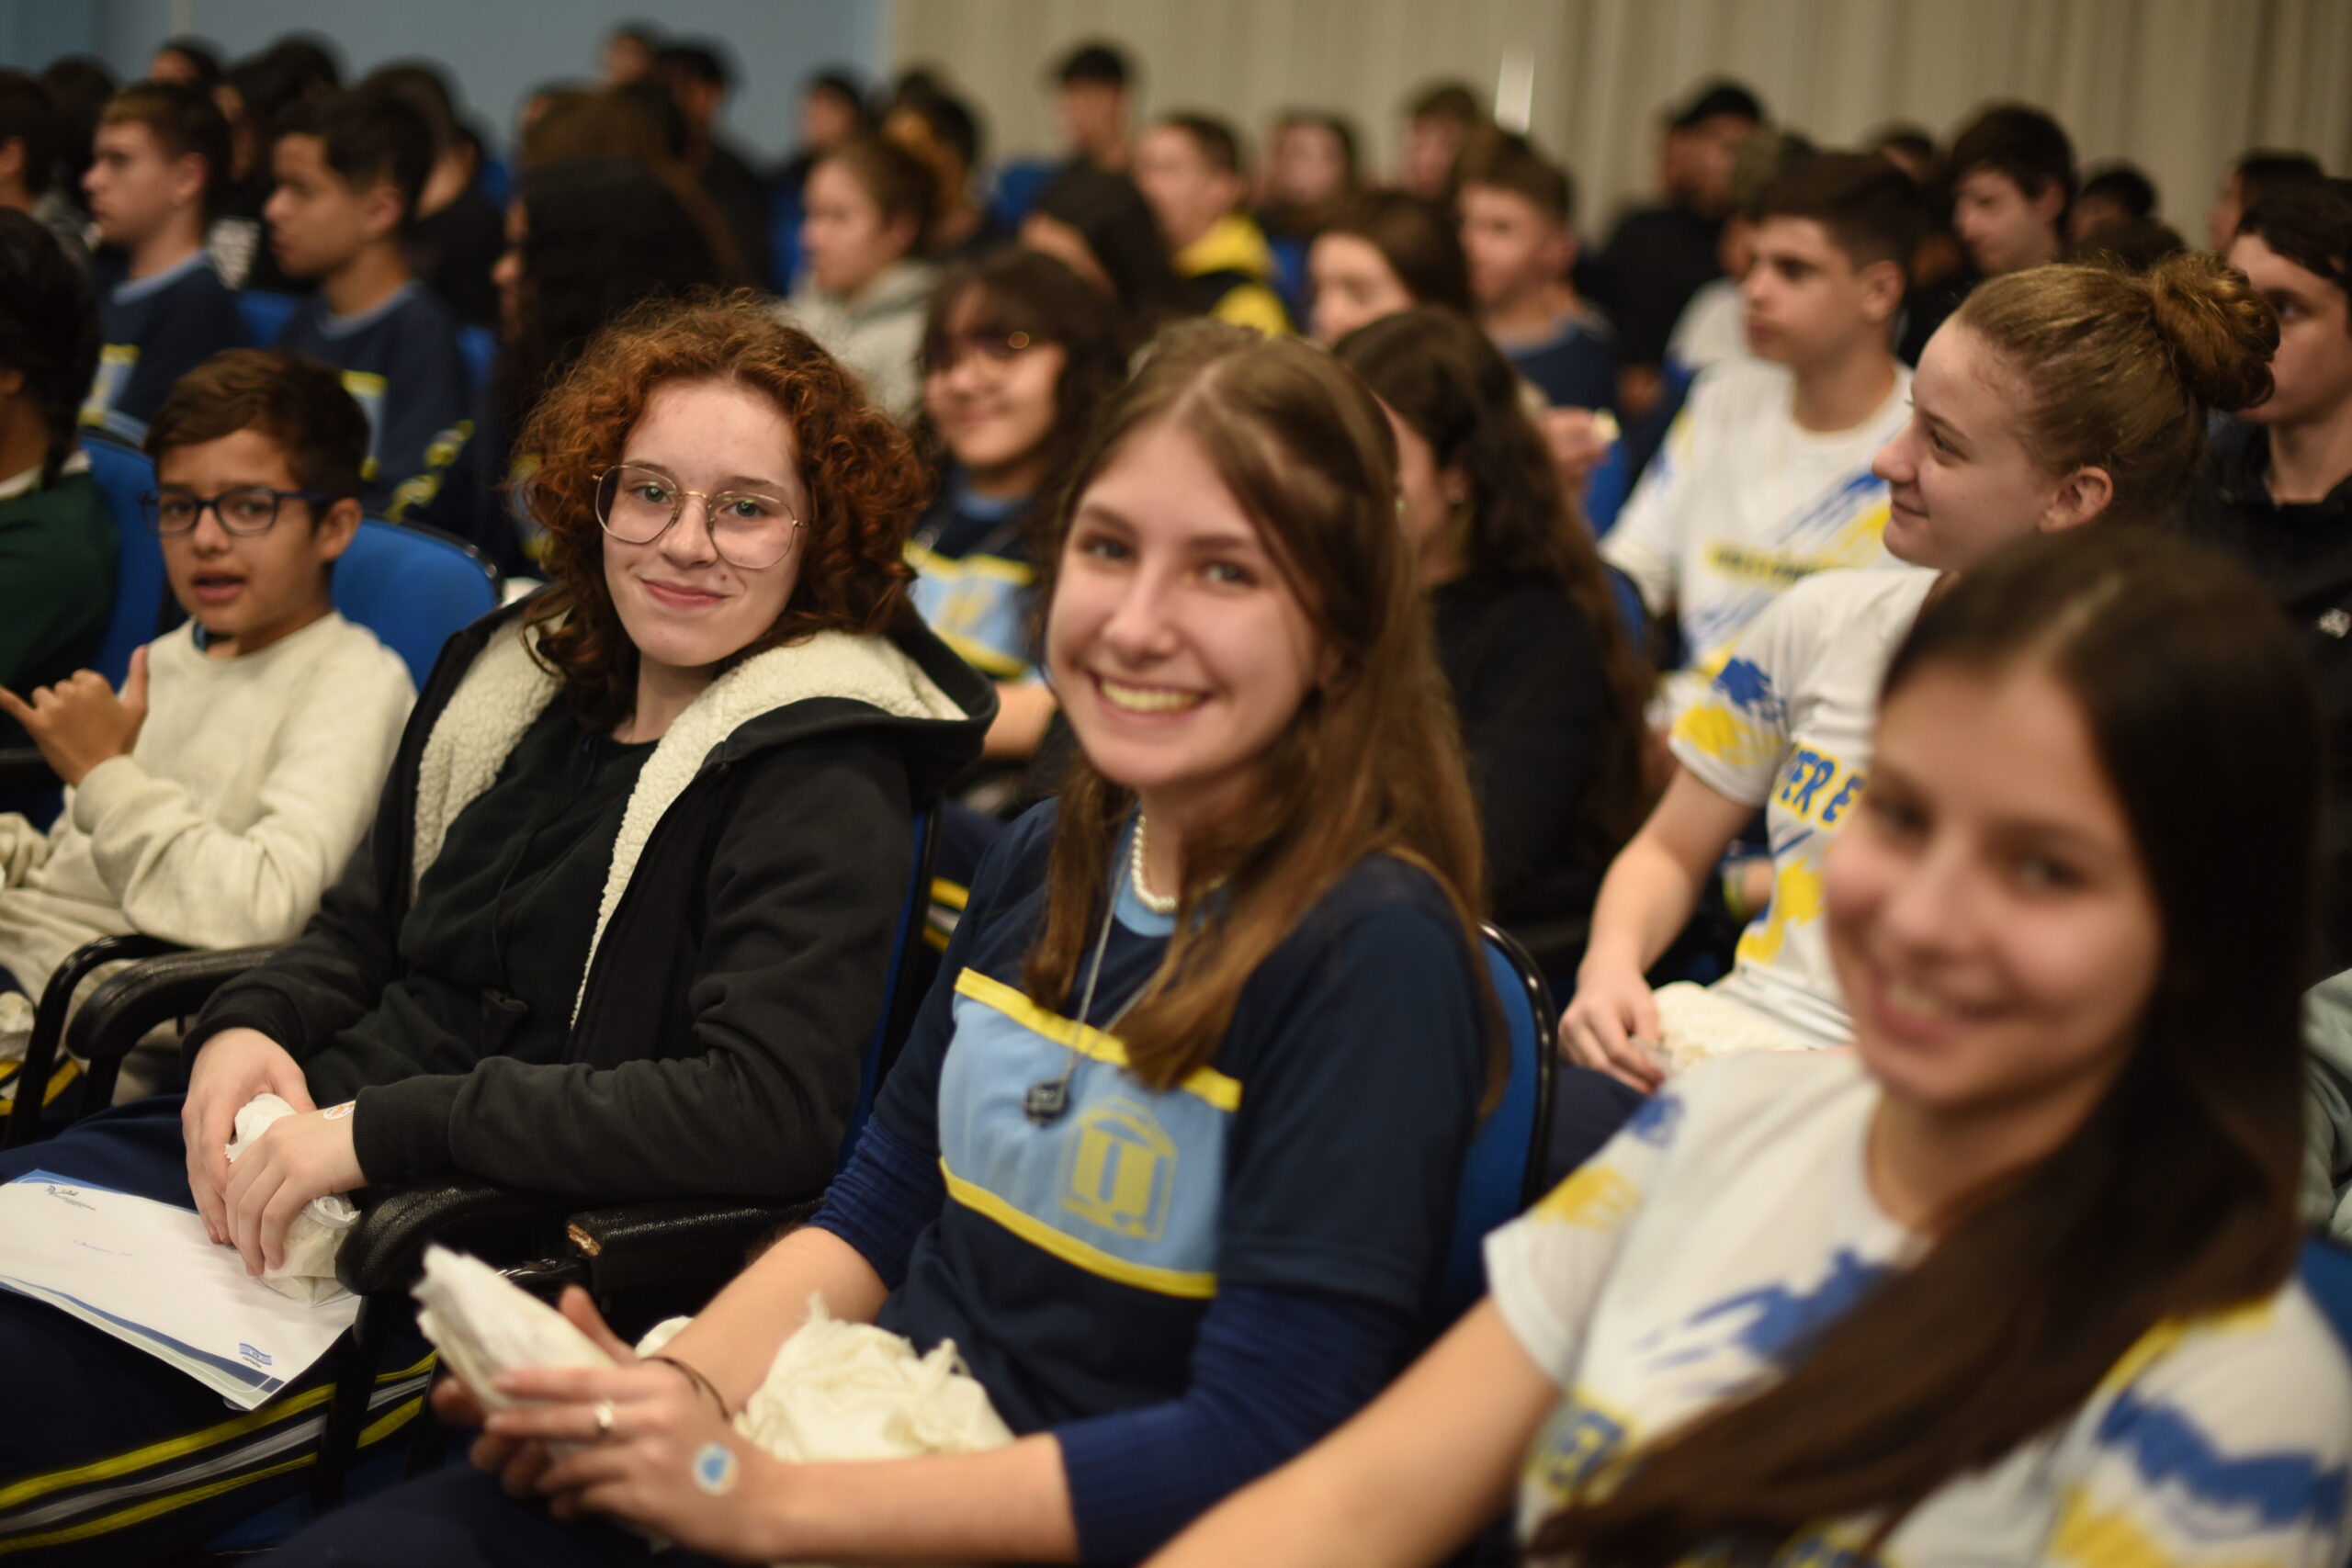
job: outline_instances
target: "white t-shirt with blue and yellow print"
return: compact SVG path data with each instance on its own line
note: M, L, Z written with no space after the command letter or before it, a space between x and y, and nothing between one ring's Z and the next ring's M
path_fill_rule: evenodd
M1852 1056L1759 1055L1704 1063L1649 1100L1608 1148L1486 1245L1492 1297L1517 1342L1563 1391L1521 1472L1520 1525L1529 1534L1561 1504L1613 1483L1626 1460L1678 1427L1784 1372L1814 1334L1849 1310L1880 1278L1917 1257L1919 1240L1879 1209L1868 1188L1864 1147L1879 1089ZM1776 1568L1838 1562L1852 1567L2341 1568L2352 1538L2352 1365L2304 1288L2292 1279L2267 1300L2216 1318L2152 1330L2058 1430L1935 1491L1871 1557L1860 1554L1869 1525L1843 1519L1799 1533L1770 1560Z
M1675 604L1685 645L1686 670L1668 679L1661 694L1668 719L1700 694L1741 632L1792 586L1813 573L1837 568L1894 566L1882 541L1888 516L1888 487L1870 472L1877 453L1908 420L1909 371L1898 364L1892 393L1871 415L1849 430L1825 433L1804 430L1793 418L1793 378L1783 366L1746 359L1713 367L1694 383L1689 400L1600 550L1635 583L1654 615Z
M1879 684L1893 652L1915 620L1936 574L1906 566L1895 571L1830 571L1800 582L1747 629L1704 692L1675 720L1670 745L1681 766L1728 799L1765 810L1774 875L1770 903L1740 937L1733 972L1712 987L1717 995L1752 1009L1815 1047L1844 1044L1851 1027L1829 960L1821 926L1823 865L1828 843L1844 826L1866 783Z

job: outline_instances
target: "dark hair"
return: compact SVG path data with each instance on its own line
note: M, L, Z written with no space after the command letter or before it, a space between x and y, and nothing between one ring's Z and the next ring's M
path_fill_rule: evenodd
M357 91L385 93L410 106L425 122L437 157L446 154L456 145L458 135L457 100L448 79L441 68L427 61L408 60L379 65L358 83Z
M2130 218L2146 218L2153 215L2158 203L2158 192L2144 172L2126 162L2113 162L2100 165L2085 178L2076 200L2097 197L2115 204Z
M2231 175L2236 180L2242 210L2251 208L2274 191L2297 184L2320 182L2326 177L2319 161L2302 152L2256 148L2242 154L2233 164Z
M628 105L643 118L657 139L660 156L672 163L682 163L690 153L695 135L673 89L656 73L650 73L605 89L603 96L610 101Z
M379 185L390 185L401 199L399 231L405 231L416 218L416 208L435 160L435 143L427 119L405 100L382 90L355 89L321 100L305 98L287 107L274 129L277 138L303 134L320 140L323 162L354 195L362 194Z
M219 352L178 379L149 424L142 449L159 462L170 451L219 440L248 429L257 430L279 448L298 487L338 501L358 496L370 438L368 419L342 384L338 369L319 360L276 350L243 348Z
M1241 172L1246 160L1240 137L1227 121L1203 113L1184 112L1163 116L1159 124L1184 133L1204 163L1215 172L1235 175Z
M1547 581L1576 604L1589 631L1611 701L1600 727L1592 781L1585 798L1559 802L1577 824L1576 847L1585 864L1603 868L1639 826L1647 805L1641 757L1649 673L1634 655L1607 573L1578 510L1564 491L1543 437L1524 410L1517 373L1488 337L1466 317L1453 310L1422 307L1388 316L1349 333L1333 350L1382 402L1430 446L1437 467L1460 470L1471 489L1464 563L1470 571Z
M623 22L615 26L606 35L606 42L628 40L637 43L650 51L656 51L662 45L663 34L654 22L641 19Z
M1462 186L1479 185L1509 192L1529 202L1538 212L1566 227L1574 224L1576 186L1566 168L1543 156L1525 137L1504 133L1467 149L1459 166L1458 184Z
M811 168L829 164L840 165L878 207L886 225L910 219L915 230L909 254L921 254L933 213L935 188L930 171L912 153L877 135L861 132L821 152Z
M1442 80L1419 87L1406 104L1407 119L1442 118L1468 127L1484 124L1486 117L1476 92L1466 84L1452 80Z
M1408 552L1395 519L1393 435L1372 397L1329 354L1294 339L1272 340L1212 320L1178 324L1157 338L1135 377L1105 411L1069 479L1046 558L1048 616L1060 551L1085 489L1145 430L1176 427L1193 438L1251 521L1313 625L1333 668L1264 753L1250 807L1188 828L1175 938L1119 1031L1132 1069L1145 1084L1164 1089L1216 1055L1246 983L1332 886L1366 857L1387 853L1426 869L1452 898L1467 954L1474 951L1483 875L1476 819L1458 745L1431 742L1447 732L1448 708ZM1069 763L1051 854L1045 924L1024 964L1023 990L1045 1006L1065 1007L1096 927L1109 861L1133 795L1102 776L1080 750Z
M2072 143L2058 122L2043 111L2023 105L2003 104L1985 109L1954 139L1948 164L1955 184L1979 167L1989 168L2009 179L2030 199L2055 186L2064 197L2057 225L2063 234L2065 210L2071 207L2076 192L2076 175Z
M977 331L1026 334L1035 342L1060 346L1066 362L1056 386L1054 420L1042 443L1050 477L1039 496L1049 506L1096 414L1125 378L1127 341L1114 305L1057 258L1040 253L1012 249L948 270L932 295L924 327L924 355L967 311ZM918 423L918 441L939 461L944 451L926 411Z
M1865 150L1875 154L1892 151L1909 155L1924 164L1934 163L1938 156L1937 145L1931 134L1917 125L1906 122L1893 122L1877 129L1863 142Z
M1467 266L1455 220L1445 203L1394 190L1362 195L1345 207L1321 232L1358 237L1374 247L1417 304L1443 307L1467 314L1472 309Z
M47 90L35 78L19 71L0 70L0 149L11 141L21 142L23 156L23 182L28 194L38 197L48 190L56 176L61 147L59 120Z
M2189 247L2180 233L2155 219L2126 217L2096 229L2076 246L2081 260L2116 266L2130 273L2143 274L2165 258L2185 253Z
M2174 517L2202 469L2210 412L2239 411L2262 401L2271 391L2270 359L2279 341L2276 319L2242 275L2210 254L2191 252L2160 261L2143 276L2094 265L2045 265L1989 279L1969 294L1951 321L1978 334L2011 376L2008 401L2028 453L2046 470L2061 475L2089 465L2104 468L2114 485L2106 516L2127 522L2154 522Z
M209 220L223 195L232 167L229 124L208 90L174 83L141 82L120 91L106 104L99 121L100 127L129 123L145 126L168 160L194 155L203 160L206 175L200 212Z
M1126 175L1099 169L1081 161L1068 165L1040 194L1032 213L1066 224L1083 240L1091 254L1111 282L1121 310L1132 332L1140 336L1156 326L1161 316L1177 309L1179 285L1156 220L1148 203Z
M340 90L343 78L342 66L334 45L319 34L298 33L282 36L265 51L263 57L291 70L302 84L302 94L307 96L323 96Z
M506 431L518 431L543 391L562 377L589 341L624 310L646 299L680 297L723 281L722 268L695 218L659 174L633 160L605 158L567 161L527 170L514 196L524 214L518 333L500 357L500 394Z
M754 389L774 402L788 423L810 512L803 521L797 579L776 623L731 658L738 660L831 629L872 636L888 626L904 604L904 542L922 492L911 446L891 418L869 403L856 380L807 334L780 321L764 298L747 290L731 295L643 301L607 327L537 403L517 444L541 459L518 498L548 536L554 586L536 598L526 618L541 630L537 656L561 675L573 710L586 728L607 730L633 712L638 659L605 586L603 534L594 512L594 474L617 459L654 391L665 386L712 379Z
M2311 929L2319 795L2318 703L2301 649L2268 592L2231 559L2153 533L2086 527L2031 539L2000 554L1928 605L1886 671L1882 710L1926 670L1958 668L1993 676L2021 667L2045 669L2073 697L2129 829L2161 920L2162 955L2130 1057L2098 1105L2055 1150L1961 1200L1918 1262L1893 1273L1814 1339L1786 1377L1693 1420L1643 1454L1614 1495L1556 1513L1535 1536L1533 1551L1624 1568L1667 1564L1705 1546L1759 1561L1793 1532L1827 1517L1875 1517L1865 1559L1934 1491L2051 1430L2076 1411L2148 1330L2267 1298L2290 1275L2301 1240L2295 1210L2303 1074L2301 996ZM2183 753L2231 759L2212 775L2183 776Z
M1766 117L1760 99L1744 85L1734 80L1719 78L1702 85L1679 110L1668 113L1667 122L1670 130L1690 130L1713 118L1726 117L1742 119L1753 124L1761 124Z
M854 74L842 68L829 68L812 74L805 82L802 88L804 96L829 95L838 97L854 109L860 125L865 125L870 118L863 86Z
M0 367L19 371L43 418L49 441L42 469L45 480L53 480L74 447L76 421L96 369L101 342L95 296L82 266L69 257L45 226L25 213L0 209Z
M2237 232L2256 236L2278 255L2334 286L2352 301L2352 181L2324 180L2286 183L2247 207Z
M1084 43L1066 53L1054 72L1055 78L1063 87L1083 85L1126 88L1136 77L1127 54L1114 44L1100 40Z
M81 178L92 164L95 131L106 105L116 90L116 80L101 61L84 55L62 57L47 66L39 77L56 115L59 148L55 184L77 206L85 203Z
M935 92L902 101L899 107L922 119L933 141L954 152L966 170L976 168L980 160L983 145L978 122L967 103L946 92Z
M193 37L180 36L170 39L155 51L158 55L168 53L177 56L190 65L196 81L187 85L206 92L223 77L222 62L218 49Z
M1808 220L1818 222L1856 269L1891 261L1906 273L1926 229L1926 217L1917 185L1899 168L1878 154L1860 152L1817 152L1792 160L1758 192L1752 205L1755 217Z
M698 85L727 91L733 87L737 78L723 49L715 42L696 40L673 43L661 48L656 56L657 70Z

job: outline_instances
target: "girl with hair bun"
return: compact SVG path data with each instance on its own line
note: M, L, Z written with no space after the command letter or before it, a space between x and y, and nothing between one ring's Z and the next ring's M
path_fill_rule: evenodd
M1604 879L1575 1000L1563 1017L1563 1046L1574 1061L1644 1093L1693 1058L1734 1047L1819 1048L1846 1044L1852 1030L1822 931L1824 852L1850 819L1870 770L1869 739L1881 671L1926 600L2016 541L2105 520L2142 525L2169 519L2193 490L2211 411L2243 409L2266 395L2278 327L2244 278L2208 255L2166 258L2141 276L2088 265L2046 266L1988 280L1930 340L1913 383L1913 419L1880 454L1873 470L1891 486L1887 549L1922 571L1825 572L1800 583L1743 635L1706 694L1679 718L1670 741L1680 767L1664 797ZM1739 890L1761 908L1740 940L1732 974L1709 988L1679 984L1653 994L1643 976L1680 929L1723 853L1758 809L1765 813L1772 850L1770 890Z
M1157 1563L1381 1564L1435 1562L1516 1495L1531 1561L1624 1568L1712 1563L2331 1568L2352 1549L2352 1363L2297 1270L2302 984L2320 799L2320 736L2314 683L2291 630L2242 568L2155 531L2094 528L2015 542L1929 602L1888 663L1875 729L1874 778L1827 857L1826 946L1854 1010L1853 1052L1713 1061L1662 1090L1601 1155L1487 1244L1491 1295L1374 1406L1304 1459L1213 1516Z

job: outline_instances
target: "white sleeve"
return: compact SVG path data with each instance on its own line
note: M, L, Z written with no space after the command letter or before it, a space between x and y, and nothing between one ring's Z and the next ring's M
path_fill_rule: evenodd
M89 835L93 864L133 928L165 940L209 949L284 942L297 935L370 820L413 695L404 667L371 642L306 684L296 707L280 726L276 751L259 792L258 815L246 829L234 832L211 817L185 785L154 773L131 755L109 759L86 774L70 804L74 823Z
M1736 639L1720 671L1675 717L1668 743L1679 762L1728 800L1760 807L1767 800L1790 745L1789 697L1801 679L1820 616L1803 583L1769 605Z
M1671 1086L1652 1096L1606 1146L1521 1217L1489 1235L1484 1246L1490 1295L1520 1346L1562 1387L1572 1380L1592 1310L1626 1236L1653 1194L1686 1112L1683 1091Z
M1634 582L1652 615L1662 615L1676 599L1692 485L1692 454L1702 445L1697 433L1703 414L1699 388L1677 416L1665 441L1625 503L1616 525L1600 543L1600 555Z
M2342 1348L2294 1286L2278 1298L2189 1330L2188 1338L2120 1387L2103 1391L2082 1432L2067 1443L2076 1457L2061 1464L2059 1513L2040 1561L2051 1568L2100 1568L2123 1561L2179 1568L2341 1568L2352 1545L2352 1380Z

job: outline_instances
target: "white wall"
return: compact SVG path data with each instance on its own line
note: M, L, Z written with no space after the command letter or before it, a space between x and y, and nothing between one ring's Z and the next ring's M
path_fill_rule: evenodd
M182 31L218 43L231 59L253 51L290 31L316 32L334 41L355 74L390 59L422 55L440 62L452 73L470 111L497 143L509 140L519 103L533 88L554 78L593 76L604 35L623 20L650 19L670 34L715 37L732 46L741 77L726 115L734 137L765 162L780 158L797 140L797 89L808 73L844 64L871 78L884 66L889 0L0 0L0 62L37 71L57 53L73 48L95 51L126 77L141 74L157 44Z
M2310 148L2337 174L2352 173L2352 0L894 0L889 47L893 63L940 62L977 97L1001 150L1049 150L1055 140L1043 68L1079 38L1107 35L1146 62L1146 108L1208 107L1261 138L1274 113L1288 105L1338 108L1356 120L1381 171L1394 167L1399 104L1421 82L1455 74L1491 93L1507 52L1519 51L1534 70L1532 132L1578 175L1587 228L1649 185L1656 110L1705 75L1725 72L1747 79L1784 122L1829 143L1850 142L1887 118L1914 118L1941 135L1985 98L2012 96L2049 107L2069 128L2083 163L2130 154L2157 180L2170 217L2197 239L2207 202L2232 154L2256 141Z

